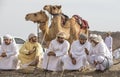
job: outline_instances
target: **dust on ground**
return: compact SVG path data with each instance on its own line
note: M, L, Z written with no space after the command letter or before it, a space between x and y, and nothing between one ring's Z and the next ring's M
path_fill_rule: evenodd
M12 71L0 71L0 77L120 77L120 62L119 64L120 60L119 58L118 60L114 60L114 63L116 63L116 65L113 65L110 69L105 71L106 72L97 72L93 70L93 69L82 72L76 71L69 71L55 72L45 71L41 69L35 69L33 72L29 73L25 73L18 71L20 70Z

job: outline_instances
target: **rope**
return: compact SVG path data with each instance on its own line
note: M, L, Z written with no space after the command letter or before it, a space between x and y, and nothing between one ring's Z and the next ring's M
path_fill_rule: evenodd
M44 41L46 34L46 30L45 32L42 39L41 44L42 45L43 45L43 41ZM38 28L37 30L38 32L38 41L39 39L39 24L37 24Z
M46 30L43 36L43 38L41 44L42 45L46 35Z

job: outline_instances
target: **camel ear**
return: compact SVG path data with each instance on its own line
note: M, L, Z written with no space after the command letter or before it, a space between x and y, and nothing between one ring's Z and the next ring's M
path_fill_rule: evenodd
M59 9L61 9L62 6L60 5L56 7Z
M40 10L40 13L46 13L42 10Z
M43 12L43 10L40 10L40 12Z

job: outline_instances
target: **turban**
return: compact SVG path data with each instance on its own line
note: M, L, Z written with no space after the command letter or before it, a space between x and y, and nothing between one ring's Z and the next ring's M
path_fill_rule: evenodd
M102 41L102 37L99 35L94 35L96 36L92 36L91 40L95 41L96 42L101 42Z
M95 34L90 34L90 37L89 38L91 39L95 37L97 37L97 35Z
M28 39L31 39L32 37L37 36L36 34L32 33L30 33L28 37Z
M66 38L66 36L64 32L59 32L59 34L58 32L56 36L59 37Z
M79 37L80 39L87 40L87 35L85 34L80 34Z
M13 39L13 37L11 35L7 34L4 36L3 35L3 39Z

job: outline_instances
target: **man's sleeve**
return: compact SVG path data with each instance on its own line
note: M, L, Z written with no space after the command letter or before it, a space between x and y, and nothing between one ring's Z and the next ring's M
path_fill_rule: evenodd
M22 47L20 48L19 52L23 54L28 54L29 52L30 51L26 49L27 43L24 43Z
M61 52L61 50L56 51L56 54L55 52L56 56L61 56L65 55L68 51L70 46L69 42L65 42L67 43L63 44L63 48Z
M16 44L12 44L12 50L11 51L7 51L6 55L7 53L7 57L9 57L17 54L17 48Z
M43 55L43 50L42 46L38 43L38 46L36 52L36 56L42 57Z

